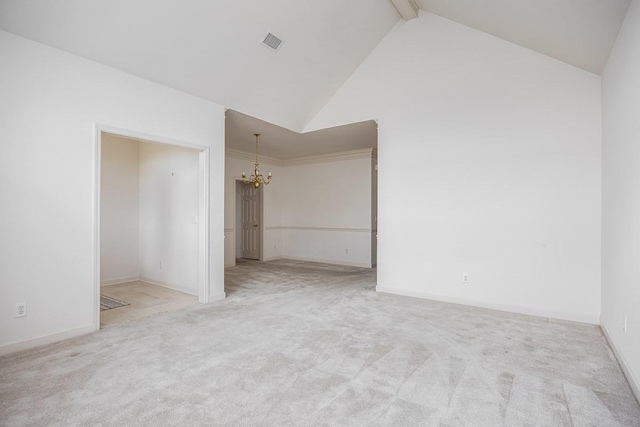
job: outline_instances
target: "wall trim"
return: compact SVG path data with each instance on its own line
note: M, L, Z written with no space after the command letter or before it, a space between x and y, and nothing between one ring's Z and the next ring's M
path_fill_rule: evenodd
M373 148L366 148L364 149L350 150L346 151L315 155L283 160L272 157L260 155L261 163L281 167L288 167L311 164L323 163L359 159L370 159L375 157L375 153ZM242 160L255 161L255 154L231 148L225 149L225 156Z
M231 148L225 148L225 156L242 160L246 160L250 161L254 163L256 158L255 153L251 153ZM259 160L263 163L270 165L281 167L283 166L283 161L277 158L260 155Z
M328 227L313 227L291 226L275 226L271 227L266 227L265 230L295 230L318 231L326 231L349 232L364 232L369 233L373 230L366 228L354 228L338 227L334 228Z
M93 323L84 326L72 329L49 334L14 342L0 346L0 356L9 354L42 346L73 338L91 333L95 331Z
M412 297L442 302L469 306L514 313L561 320L594 325L599 325L599 315L578 314L553 311L530 307L516 305L493 303L484 301L444 296L409 290L384 287L377 285L376 292Z
M372 268L371 263L364 263L343 261L331 260L319 259L302 257L298 257L286 255L281 256L283 257L275 258L272 259L280 259L302 261L320 263L337 265L358 267L363 268Z
M292 159L284 160L282 162L284 167L288 167L311 164L323 163L359 159L371 159L373 156L373 148L367 148L365 149L351 150L347 151L315 155Z
M199 296L198 292L178 285L173 284L144 277L139 277L139 281L150 284L181 292L195 296Z
M101 287L105 286L109 286L119 284L131 282L138 281L140 280L139 276L132 276L130 277L126 277L118 278L103 280L99 283Z
M614 340L605 325L601 322L600 326L604 336L612 350L626 378L629 383L632 390L633 391L638 402L640 402L640 380L635 377L628 363Z

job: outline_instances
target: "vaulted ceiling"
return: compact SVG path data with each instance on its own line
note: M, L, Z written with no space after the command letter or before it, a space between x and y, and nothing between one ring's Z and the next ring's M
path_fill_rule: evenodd
M301 130L339 88L400 18L390 0L324 0L310 1L288 0L190 0L186 2L171 0L0 0L0 28L147 79L215 102L256 117L295 130ZM277 54L260 44L268 31L285 41Z
M185 2L166 0L0 0L0 28L5 30L226 106L251 116L300 132L401 18L390 0L243 0L192 0ZM505 39L597 74L601 72L631 0L416 0L422 9ZM260 43L268 31L285 40L279 52L274 53Z
M489 0L485 1L473 0L416 0L422 9L522 46L599 75L603 70L631 0Z

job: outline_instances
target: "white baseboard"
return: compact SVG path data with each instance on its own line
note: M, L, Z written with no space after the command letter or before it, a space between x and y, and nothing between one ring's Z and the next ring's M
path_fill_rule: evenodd
M221 300L224 300L226 297L226 293L224 292L219 293L213 294L209 296L209 302L213 302Z
M45 345L91 333L95 331L94 325L87 325L81 327L27 339L7 344L0 346L0 356Z
M141 280L138 276L130 276L132 277L127 277L111 279L101 281L100 286L107 286L125 283Z
M610 346L617 360L635 395L639 403L640 401L640 381L636 378L631 370L629 365L622 353L604 324L600 325L602 331Z
M588 324L599 325L599 315L578 314L558 312L531 307L501 304L475 300L457 298L431 294L416 291L376 286L376 291L379 292L431 300L442 302L464 305L495 310L555 319Z
M146 283L163 287L169 289L185 293L191 295L198 296L198 292L180 286L165 282L142 277L141 276L138 280Z
M328 264L348 266L358 267L365 268L372 268L371 263L364 263L345 261L330 260L301 257L292 256L286 255L281 256L276 259L287 259L292 260L312 262Z

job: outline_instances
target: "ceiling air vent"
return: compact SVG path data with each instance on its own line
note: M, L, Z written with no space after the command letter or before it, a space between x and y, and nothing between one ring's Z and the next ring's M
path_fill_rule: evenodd
M284 41L279 38L271 33L267 33L267 35L263 38L262 43L262 44L275 52L277 52L280 48Z

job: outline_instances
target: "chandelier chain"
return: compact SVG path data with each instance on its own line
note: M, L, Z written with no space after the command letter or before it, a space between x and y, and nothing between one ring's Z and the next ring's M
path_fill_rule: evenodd
M268 185L272 177L272 173L270 169L265 180L259 170L258 149L258 138L261 134L255 133L254 135L256 138L256 160L255 164L254 173L251 177L247 178L244 170L242 173L242 179L245 184L253 184L254 188L258 190L261 184Z

